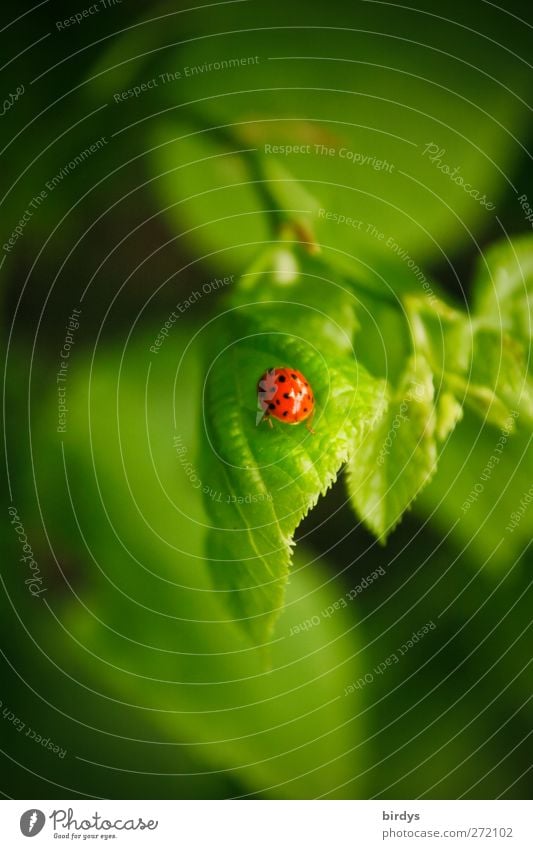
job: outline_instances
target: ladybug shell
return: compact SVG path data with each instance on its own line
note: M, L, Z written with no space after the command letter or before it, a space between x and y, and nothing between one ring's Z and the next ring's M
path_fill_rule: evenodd
M303 374L295 369L286 367L272 367L265 372L258 381L258 404L263 413L264 418L273 417L283 422L294 425L306 420L314 411L314 396L308 381Z

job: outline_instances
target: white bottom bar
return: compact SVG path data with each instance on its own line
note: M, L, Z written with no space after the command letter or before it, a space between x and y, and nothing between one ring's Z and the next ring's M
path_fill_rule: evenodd
M530 803L523 801L165 801L158 800L112 801L9 801L0 802L1 845L9 847L34 845L27 842L35 836L35 847L71 845L182 847L237 849L279 849L289 847L308 849L324 849L328 847L425 847L462 847L481 846L529 849L533 846Z

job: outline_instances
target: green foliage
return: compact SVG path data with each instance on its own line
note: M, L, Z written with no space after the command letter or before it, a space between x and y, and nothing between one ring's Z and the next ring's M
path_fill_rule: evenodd
M474 303L476 313L490 321L495 326L507 332L528 349L532 336L533 277L533 235L526 235L512 240L499 242L487 251L479 261L474 286ZM531 371L531 356L527 361Z
M468 384L466 386L467 399L480 406L481 414L486 413L488 419L502 428L512 412L517 411L524 425L530 426L533 422L533 381L528 377L526 356L524 347L507 333L502 333L482 326L477 328L474 337L474 350Z
M490 320L475 313L468 316L439 302L430 305L408 297L407 304L415 343L427 356L433 370L446 390L455 395L458 402L468 404L489 421L503 427L512 411L517 410L526 424L530 425L533 421L533 383L527 373L526 349L523 344Z
M468 315L437 298L406 294L396 303L377 300L376 343L382 341L382 358L367 353L372 297L356 278L334 283L327 262L308 258L287 241L267 251L240 280L214 326L206 383L204 468L210 477L209 489L223 493L223 499L205 499L213 526L208 537L208 554L215 587L223 593L235 617L258 643L267 638L282 607L290 565L293 537L297 526L347 463L349 496L355 512L382 543L438 469L438 445L449 439L467 404L484 419L512 431L517 420L525 427L533 421L533 393L527 370L524 346L484 315ZM257 380L269 367L289 364L307 374L317 399L316 435L300 427L277 426L274 432L255 421ZM407 332L392 333L392 339L379 337L388 323L392 328L396 324ZM363 361L376 372L373 378L356 355L361 350Z
M437 471L438 447L451 438L466 405L491 424L524 426L533 422L533 388L527 377L531 272L529 240L493 249L479 264L472 314L443 302L437 284L428 282L424 267L487 228L505 185L514 129L521 121L520 98L502 97L500 83L518 95L523 77L518 63L488 55L484 44L454 35L455 55L449 56L447 28L432 31L432 80L419 76L426 62L427 19L423 13L409 21L389 8L395 39L369 40L366 32L381 31L381 8L367 6L365 25L342 5L343 31L330 24L335 5L324 10L296 2L281 29L268 8L260 29L244 7L216 9L200 24L195 38L186 38L173 50L138 53L135 33L125 35L126 46L137 59L131 66L117 65L112 52L96 79L101 94L127 87L135 76L168 72L169 54L182 75L177 82L157 86L160 120L135 125L151 152L148 166L155 191L173 229L211 264L245 272L210 329L205 381L202 462L204 499L211 526L206 545L214 586L257 643L267 638L282 607L295 529L347 463L350 498L357 515L383 542ZM256 426L255 386L261 373L273 365L290 364L306 373L317 397L316 435L299 428ZM184 72L220 60L220 27L228 55L256 57L246 67L217 73ZM304 59L315 25L321 31L321 80L317 86L315 64ZM322 248L323 263L304 261L290 239ZM272 75L282 74L283 99ZM446 84L452 72L457 83L452 94ZM469 140L483 136L483 153ZM462 174L474 193L464 191ZM390 61L383 65L384 44Z
M4 641L11 649L4 683L10 708L47 735L61 737L70 754L54 768L50 753L18 734L5 733L11 792L19 772L23 798L90 794L99 797L411 797L526 793L530 754L515 744L531 731L526 553L530 540L533 407L531 341L533 236L507 239L480 256L469 304L447 301L432 274L442 262L463 262L467 245L480 245L509 211L520 221L514 186L530 191L516 151L526 149L528 27L493 4L475 5L452 3L437 27L430 2L414 10L379 3L265 4L259 25L254 3L223 3L195 9L180 0L171 8L149 8L145 22L121 6L121 24L87 46L85 27L71 28L70 92L57 100L67 67L30 50L27 23L5 78L7 92L39 75L6 119L6 239L36 193L101 134L108 143L50 191L3 266L7 301L14 309L7 369L7 452L11 485L47 588L42 600L29 597L19 543L8 525ZM295 365L308 376L318 401L314 429L257 423L257 376L274 363ZM67 432L58 434L57 364L65 308L90 279L81 329L69 359ZM173 324L157 354L149 349L168 312L209 273L238 279L221 294L213 291ZM430 617L437 631L362 691L343 688L378 667ZM411 508L425 527L401 529L386 554L356 527L361 521L383 543ZM328 494L333 510L319 499L345 469L349 498ZM356 584L383 562L385 577L360 595ZM212 72L208 64L232 57L237 65ZM316 523L299 526L316 504ZM135 85L139 96L121 98L120 91ZM47 23L37 10L36 40ZM149 327L139 326L153 306Z
M530 487L533 470L530 447L532 416L533 383L531 377L531 288L533 276L533 237L525 236L490 247L479 262L473 288L474 309L469 323L472 342L456 348L468 354L466 368L444 373L444 379L455 394L449 397L456 399L463 397L473 411L500 429L482 428L473 415L467 415L460 433L454 435L446 446L438 474L422 498L422 509L431 514L433 522L445 532L452 528L461 545L471 545L481 560L490 563L491 568L508 566L515 557L520 557L530 540L530 523L526 518L514 526L513 517ZM455 312L453 321L466 325L467 319ZM465 446L468 446L468 462L465 461Z

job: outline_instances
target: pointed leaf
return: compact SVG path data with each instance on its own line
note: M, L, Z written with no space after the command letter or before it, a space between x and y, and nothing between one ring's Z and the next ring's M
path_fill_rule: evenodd
M436 468L436 457L434 394L432 374L427 362L423 357L417 356L409 361L399 388L390 402L386 414L378 425L362 439L349 465L348 485L355 510L369 528L384 542L418 494L431 478Z
M356 361L350 349L350 335L354 325L350 294L309 274L291 286L276 284L272 275L265 275L256 283L256 302L247 307L243 303L253 301L254 291L238 292L233 299L234 308L217 321L214 329L205 389L205 445L203 452L205 503L211 524L207 547L214 586L223 593L234 615L257 643L267 639L282 606L289 572L294 532L303 518L335 480L339 470L351 455L355 440L360 440L382 410L384 394L383 383L372 378ZM315 396L314 434L302 424L290 426L275 420L271 429L258 413L257 381L268 368L287 365L304 373Z

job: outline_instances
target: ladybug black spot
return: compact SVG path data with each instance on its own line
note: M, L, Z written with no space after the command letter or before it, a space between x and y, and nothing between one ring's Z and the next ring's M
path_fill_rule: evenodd
M283 414L284 418L285 417L288 415L288 411L284 411Z
M273 403L269 403L269 409L275 409L275 404Z
M290 393L284 393L283 396L284 398L289 399L291 398Z
M306 407L304 407L304 412L307 412L308 410L308 408Z
M297 375L293 373L291 373L291 378L295 380L297 379Z
M278 381L284 383L286 381L286 377L283 375L279 375L277 378Z

